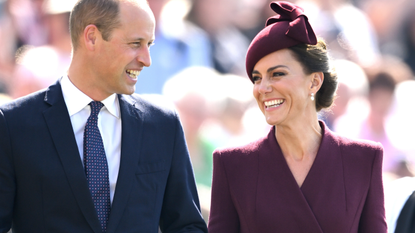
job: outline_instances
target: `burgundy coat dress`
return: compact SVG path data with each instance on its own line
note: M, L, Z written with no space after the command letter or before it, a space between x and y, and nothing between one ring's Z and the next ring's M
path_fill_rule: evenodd
M245 146L236 148L221 149L214 152L214 158L211 209L209 221L209 233L340 233L387 233L385 217L383 188L382 179L382 163L383 149L381 144L368 141L348 139L335 134L328 129L323 122L319 122L323 131L323 135L320 147L314 162L300 189L288 166L278 143L275 138L275 127L269 132L268 136Z

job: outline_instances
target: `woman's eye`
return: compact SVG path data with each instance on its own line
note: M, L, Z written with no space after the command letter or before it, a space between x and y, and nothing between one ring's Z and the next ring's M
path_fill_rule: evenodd
M253 76L252 79L254 83L255 83L261 79L259 76Z
M283 76L286 74L282 72L275 72L271 74L273 75L271 76L276 77Z

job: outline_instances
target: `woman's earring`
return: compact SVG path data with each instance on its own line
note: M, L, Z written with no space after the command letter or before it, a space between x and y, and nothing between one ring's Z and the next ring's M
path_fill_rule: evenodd
M315 98L314 97L314 93L311 93L311 99L313 102Z

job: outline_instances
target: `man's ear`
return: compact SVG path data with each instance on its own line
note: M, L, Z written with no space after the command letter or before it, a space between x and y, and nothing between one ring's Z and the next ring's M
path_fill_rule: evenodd
M94 51L96 47L97 40L101 35L98 29L95 25L91 24L87 26L86 26L84 30L83 35L84 42L86 49L90 51Z
M315 72L311 74L311 79L310 92L315 94L316 93L317 93L319 89L320 89L322 85L324 80L324 76L323 72Z

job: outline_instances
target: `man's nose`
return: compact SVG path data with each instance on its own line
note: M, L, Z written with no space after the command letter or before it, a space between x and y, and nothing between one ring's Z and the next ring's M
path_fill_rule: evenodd
M145 47L141 49L137 57L138 62L142 63L145 67L149 67L151 64L150 50L149 47Z

